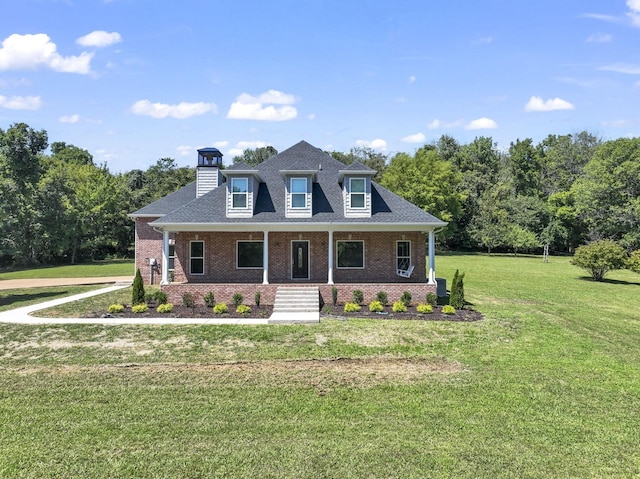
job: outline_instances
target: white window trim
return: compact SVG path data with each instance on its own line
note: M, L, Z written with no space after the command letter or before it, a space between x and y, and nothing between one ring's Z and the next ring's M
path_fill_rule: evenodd
M365 242L364 240L337 240L335 247L335 253L336 269L365 269L366 265L366 261ZM358 242L362 243L362 254L363 258L362 263L362 267L356 266L339 266L339 253L338 244L344 242Z
M264 241L262 240L236 240L236 264L235 262L236 269L245 270L262 270L264 267L264 263L262 266L256 267L241 267L237 264L239 264L239 251L238 244L241 243L262 243L264 248ZM263 252L263 262L264 260L264 254Z
M169 244L167 257L168 261L168 265L169 264L172 262L169 260L173 259L174 267L174 268L168 268L168 271L173 271L175 272L175 244ZM171 250L173 247L173 255L171 255Z
M309 179L306 177L291 177L289 183L289 191L291 202L291 209L296 210L307 209L309 204L308 197L308 183ZM292 187L294 180L305 180L305 189L304 193L297 192L293 193L293 187ZM294 206L293 199L294 195L304 195L305 202L304 206Z
M249 179L244 177L238 177L236 178L231 178L230 192L231 194L231 209L238 210L245 209L249 207L249 200L248 196L249 190ZM246 192L234 192L234 181L244 181L246 185ZM234 199L235 195L244 195L245 199L245 206L234 206Z
M349 178L349 204L350 208L354 209L363 210L367 208L366 199L366 193L367 187L366 178L360 177L356 177L352 178ZM353 192L352 182L355 180L362 180L364 187L364 191L360 192ZM352 202L353 195L361 195L363 198L363 206L353 206L353 200Z
M408 266L407 264L407 269L413 264L412 261L412 245L410 240L396 240L396 247L395 251L396 263L396 269L401 269L399 268L398 267L398 260L401 258L408 258L409 262ZM398 243L401 243L399 242L408 243L409 245L409 256L399 256L398 253Z
M204 240L191 240L189 243L189 274L192 275L203 276L206 270L205 265L205 244ZM191 256L192 250L192 244L197 242L202 243L202 251L203 257L195 257ZM192 259L202 259L202 273L194 273L191 271L192 265Z

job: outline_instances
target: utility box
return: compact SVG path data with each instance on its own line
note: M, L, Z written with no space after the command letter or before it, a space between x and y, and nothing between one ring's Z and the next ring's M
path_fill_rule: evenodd
M437 290L437 297L447 297L446 279L444 278L436 278Z

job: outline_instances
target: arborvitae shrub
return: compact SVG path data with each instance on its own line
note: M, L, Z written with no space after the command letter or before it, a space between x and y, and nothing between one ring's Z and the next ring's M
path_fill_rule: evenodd
M235 293L232 297L232 301L234 305L236 307L242 304L244 299L243 295L239 293Z
M449 302L450 305L457 309L463 309L465 304L464 291L464 282L463 282L465 273L459 274L459 270L456 270L452 284Z
M360 290L354 290L352 293L352 302L360 305L361 304L363 303L364 297L363 292Z
M407 291L404 291L400 299L401 302L407 307L408 307L411 305L412 297L411 293Z
M388 296L386 292L382 291L381 291L377 293L376 297L377 301L381 303L384 307L385 306L388 304Z
M136 271L135 277L133 282L132 291L132 305L136 305L145 303L145 294L143 282L141 274L139 267Z
M338 291L337 287L333 286L332 287L331 291L332 293L332 302L333 306L335 306L337 305L338 297Z
M205 304L208 308L212 308L215 304L215 297L213 292L208 292L204 295L203 299Z
M155 300L155 294L153 293L145 293L145 300L144 302L148 305L152 304Z
M261 307L260 306L261 298L261 293L260 291L256 291L254 295L254 302L257 308Z

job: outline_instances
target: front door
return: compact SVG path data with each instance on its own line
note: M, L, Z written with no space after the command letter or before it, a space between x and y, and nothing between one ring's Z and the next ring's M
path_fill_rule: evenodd
M309 241L292 241L292 279L309 279Z

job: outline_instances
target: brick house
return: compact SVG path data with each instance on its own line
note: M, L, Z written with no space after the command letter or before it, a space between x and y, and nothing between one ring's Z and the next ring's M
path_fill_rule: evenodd
M363 290L365 302L372 301L380 290L386 292L390 300L397 300L405 290L420 302L428 292L436 292L435 267L435 232L447 224L371 180L376 172L360 163L345 165L312 145L303 141L254 167L241 163L222 169L222 155L215 147L198 150L197 181L129 215L136 221L136 268L140 268L146 282L158 282L173 302L179 303L183 292L191 292L200 300L207 291L213 291L217 301L229 301L235 292L250 300L260 290L263 304L273 304L278 287L301 285L318 287L322 301L330 302L332 286L337 288L340 302L350 300L353 289Z

